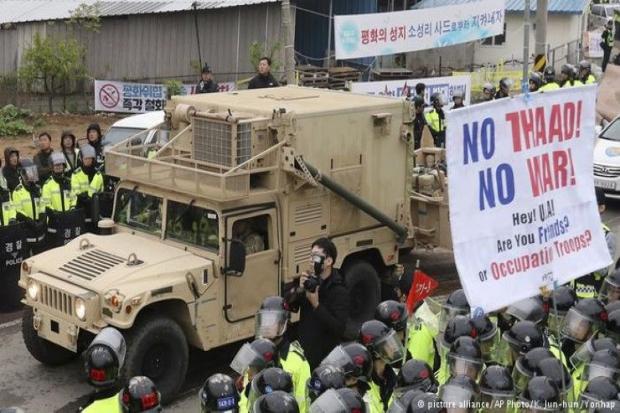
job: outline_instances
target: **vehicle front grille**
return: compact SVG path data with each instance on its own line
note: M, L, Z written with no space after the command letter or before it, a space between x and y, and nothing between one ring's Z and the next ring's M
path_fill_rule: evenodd
M83 254L71 260L58 269L62 271L89 281L116 266L126 261L125 259L98 249L94 249Z
M193 155L194 159L229 168L240 164L251 158L252 149L252 127L251 123L238 123L236 126L236 136L233 138L233 124L220 121L216 121L195 117L193 120Z
M41 283L40 300L41 304L69 316L73 316L73 302L74 298L69 294L57 289Z
M594 174L595 176L606 177L616 177L620 176L620 167L615 167L602 165L594 164Z

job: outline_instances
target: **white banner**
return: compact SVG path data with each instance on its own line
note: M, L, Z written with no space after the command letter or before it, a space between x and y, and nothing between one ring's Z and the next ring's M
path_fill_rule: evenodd
M400 80L387 81L355 82L351 82L351 92L356 93L394 97L406 97L410 95L415 95L415 85L422 82L426 85L425 94L425 102L430 105L430 96L435 93L441 93L442 95L444 104L449 104L452 100L453 93L458 90L462 91L464 95L464 104L469 106L471 98L471 80L469 76L449 76L443 77Z
M497 310L519 300L538 294L540 287L563 283L610 265L611 260L604 236L594 192L592 169L594 133L596 85L538 93L475 105L447 114L447 154L449 181L449 209L455 259L460 279L472 309L477 313Z
M586 57L591 58L603 58L603 50L600 46L602 39L602 30L594 30L596 31L584 32L583 35L584 53Z
M95 111L112 112L139 113L162 110L164 109L166 103L167 93L167 87L163 85L121 82L104 80L95 80L95 89L94 93L95 105ZM226 91L235 90L235 82L228 82L218 84L220 92ZM194 92L196 85L183 85L183 94L191 94Z
M452 6L394 12L334 16L336 59L346 59L393 54L441 47L473 41L504 33L505 0L483 0L475 2Z

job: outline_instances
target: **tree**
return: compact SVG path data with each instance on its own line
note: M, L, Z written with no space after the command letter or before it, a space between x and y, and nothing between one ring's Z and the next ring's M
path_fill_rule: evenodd
M277 72L281 65L279 52L281 48L281 44L279 42L268 48L266 44L261 44L255 41L249 47L250 58L250 62L255 70L258 65L259 61L261 57L268 57L271 61L271 69L273 72Z
M19 70L19 76L24 85L31 91L35 91L43 89L48 96L49 111L53 112L53 99L60 92L63 98L63 109L66 110L66 97L76 83L86 77L86 70L83 64L86 50L74 39L57 40L47 37L43 38L37 33L34 38L31 46L25 50Z
M91 32L99 32L102 25L100 16L101 14L101 3L98 1L92 4L82 3L75 9L71 11L71 16L67 23L68 24L79 26Z

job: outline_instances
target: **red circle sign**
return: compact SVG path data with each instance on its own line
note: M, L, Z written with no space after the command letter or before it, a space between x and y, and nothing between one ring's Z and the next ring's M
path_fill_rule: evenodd
M105 84L100 88L99 95L99 99L102 105L108 109L115 108L118 104L120 100L120 93L118 89L112 84Z

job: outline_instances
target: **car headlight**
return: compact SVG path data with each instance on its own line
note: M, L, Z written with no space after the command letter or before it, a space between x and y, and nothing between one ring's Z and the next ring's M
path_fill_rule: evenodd
M76 298L75 300L74 307L75 313L78 318L83 321L86 319L86 314L87 310L85 301L81 298Z
M31 300L36 301L38 298L39 293L40 289L39 284L35 281L31 279L31 280L28 281L27 290L28 295Z

